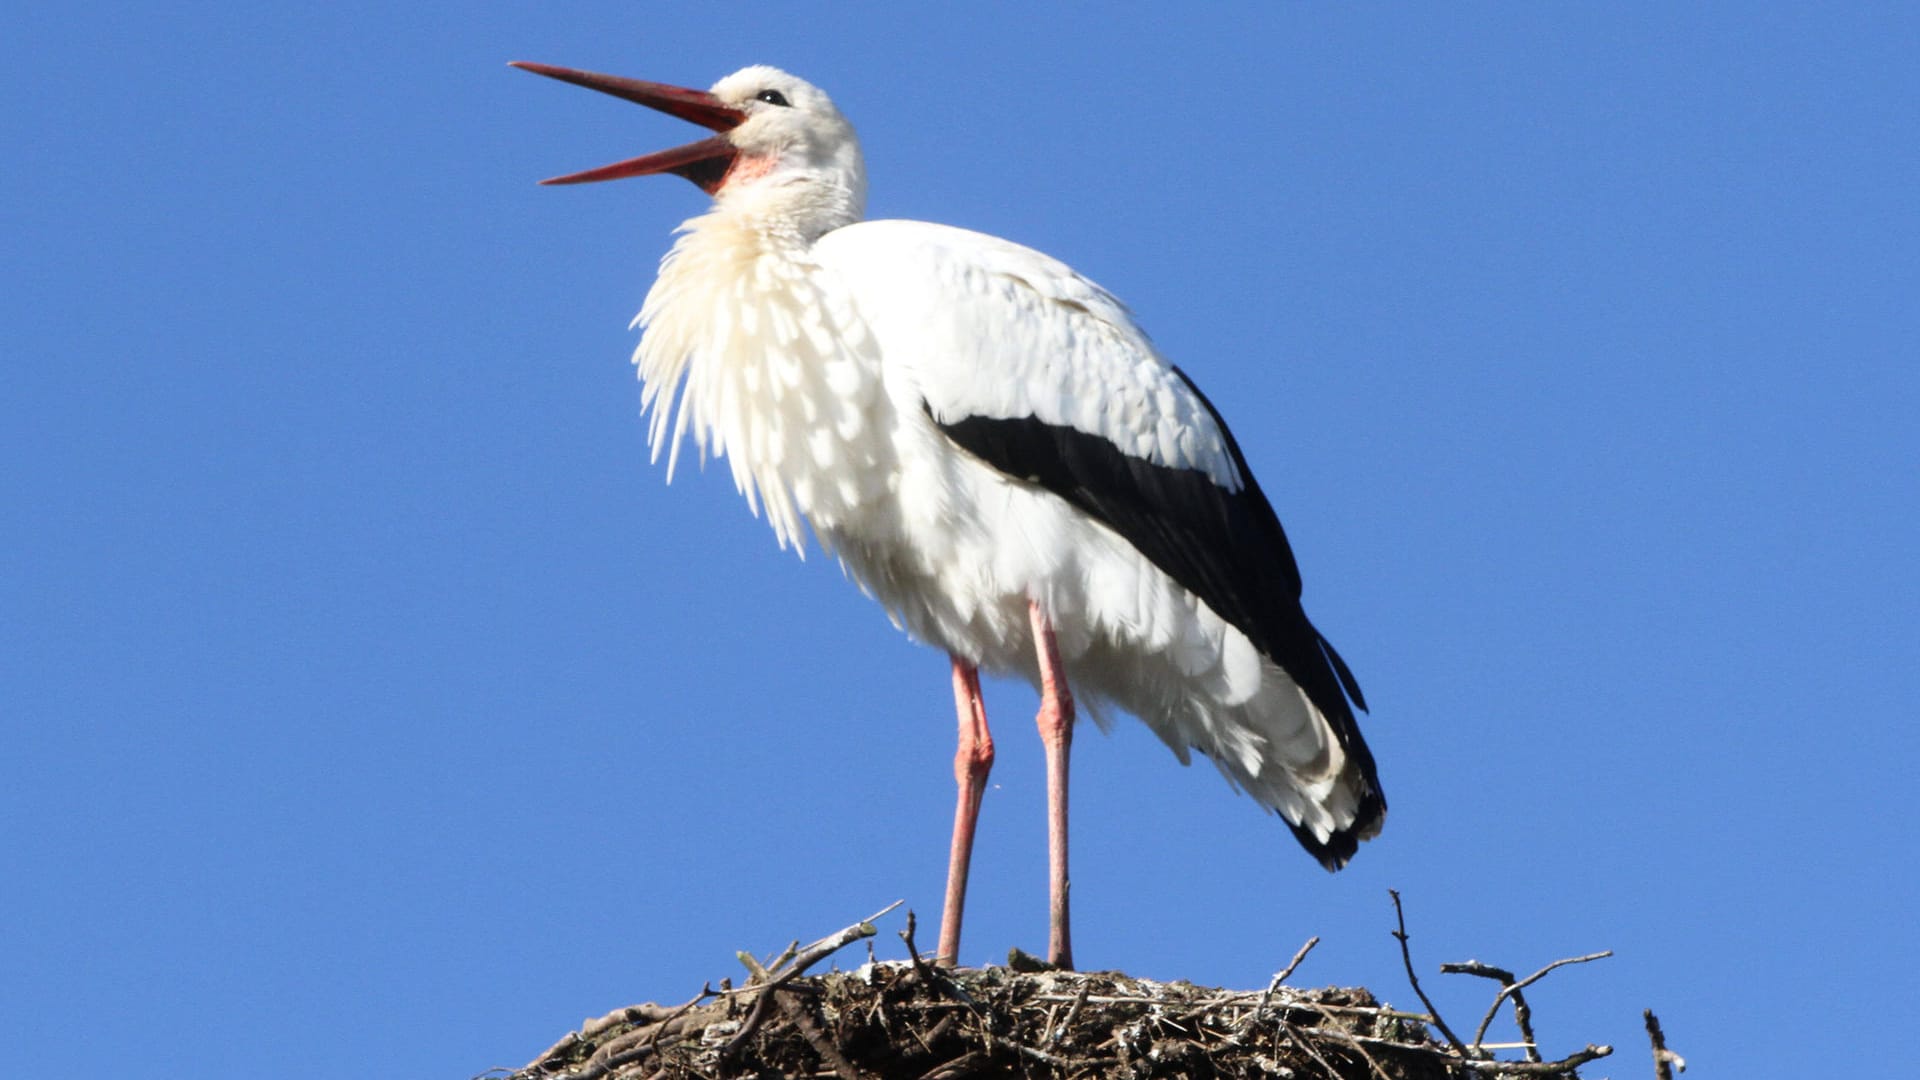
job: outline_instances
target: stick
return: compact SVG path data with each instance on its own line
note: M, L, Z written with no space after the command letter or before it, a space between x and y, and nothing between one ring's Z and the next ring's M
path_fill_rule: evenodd
M1307 955L1322 940L1316 935L1309 938L1296 953L1290 962L1274 976L1262 997L1253 1017L1253 1023L1257 1025L1262 1022L1272 995L1298 967Z
M578 1046L589 1042L615 1027L625 1024L637 1026L651 1026L677 1015L677 1011L652 1003L619 1008L602 1016L585 1020L579 1032L570 1032L536 1058L526 1068L530 1070L544 1066Z
M899 934L908 949L913 969L924 979L932 981L932 974L917 949L914 938L916 923L915 913L909 908L906 917L906 926Z
M1338 1080L1338 1074L1334 1069L1310 1042L1299 1037L1299 1028L1283 1020L1277 1025L1292 1044L1315 1061L1330 1080Z
M973 999L959 984L940 970L925 963L914 942L915 919L913 912L909 909L906 928L899 933L908 950L914 970L928 985L947 994L977 1013L977 1005Z
M1099 1066L1116 1063L1117 1058L1098 1058L1078 1059L1070 1061L1003 1036L989 1033L987 1037L991 1044L1001 1048L1046 1064L1063 1071L1070 1068Z
M1589 1044L1585 1049L1557 1062L1520 1062L1483 1059L1467 1060L1434 1047L1417 1047L1382 1039L1331 1029L1307 1027L1293 1029L1304 1034L1354 1045L1365 1045L1428 1058L1444 1063L1463 1065L1466 1069L1484 1073L1521 1076L1557 1076L1570 1071L1580 1065L1613 1053L1611 1046Z
M1398 928L1392 935L1399 941L1405 969L1411 984L1436 1025L1448 1041L1453 1050L1463 1057L1467 1057L1467 1050L1443 1019L1418 982L1411 959L1400 896L1397 890L1389 889L1396 912Z
M1092 984L1091 981L1083 981L1079 991L1072 1001L1062 1022L1045 1041L1050 1045L1057 1045L1069 1030L1088 1000Z
M795 956L795 952L799 947L799 941L794 940L774 959L765 966L769 970L778 970Z
M637 1027L603 1043L581 1067L579 1072L569 1075L569 1080L595 1080L629 1064L638 1061L655 1052L662 1037L670 1030L679 1031L677 1022L699 1004L715 994L709 985L703 984L703 991L655 1023Z
M652 1003L648 1003L614 1010L596 1019L583 1022L579 1035L583 1040L597 1037L610 1028L622 1024L644 1024L657 1023L671 1017L676 1010Z
M1537 1062L1541 1060L1530 1021L1530 1009L1520 991L1561 966L1591 961L1612 956L1611 950L1556 961L1517 982L1510 971L1475 961L1441 964L1442 973L1465 973L1498 980L1503 984L1475 1033L1473 1045L1479 1047L1503 1000L1511 997L1514 1003L1515 1021L1525 1041L1525 1051L1529 1061Z
M1664 1034L1659 1020L1652 1010L1644 1010L1645 1023L1651 1042L1656 1069L1657 1080L1674 1080L1673 1074L1676 1067L1681 1073L1686 1071L1686 1063L1684 1058L1666 1047Z
M1540 1062L1474 1061L1471 1066L1475 1070L1505 1075L1524 1076L1558 1076L1569 1074L1580 1065L1610 1055L1613 1051L1611 1046L1590 1044L1583 1050L1575 1053L1562 1060L1551 1062Z
M807 1007L788 996L779 999L779 1007L798 1028L805 1039L842 1080L866 1080L856 1068L826 1036L813 1019Z
M729 1060L741 1049L763 1021L773 1001L775 991L801 974L814 963L854 941L874 936L877 932L873 922L901 905L904 901L896 901L870 917L816 942L799 951L788 964L772 974L739 1030L721 1051L720 1060Z
M1278 973L1274 977L1268 989L1270 994L1273 988L1285 982L1299 966L1307 955L1322 940L1316 935L1309 938L1296 953L1288 964Z

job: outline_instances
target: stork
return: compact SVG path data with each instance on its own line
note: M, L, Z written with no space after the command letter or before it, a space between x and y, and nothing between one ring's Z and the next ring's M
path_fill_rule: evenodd
M1049 961L1069 968L1068 765L1077 697L1104 725L1104 706L1136 715L1185 763L1198 750L1235 786L1286 822L1301 845L1331 871L1381 829L1386 801L1352 709L1366 705L1351 671L1302 610L1300 575L1282 527L1218 411L1182 371L1163 359L1120 301L1057 260L1009 241L949 226L902 220L862 221L867 182L856 132L822 90L773 66L747 66L704 91L519 61L514 66L638 103L705 127L715 134L687 145L544 181L561 185L671 172L712 196L710 210L683 223L635 322L644 331L635 353L654 458L666 451L669 481L689 433L702 458L724 456L749 507L767 518L781 547L804 551L803 525L912 636L949 654L958 716L957 797L938 959L956 963L974 832L994 749L978 680L980 670L1023 677L1038 686L1048 792Z

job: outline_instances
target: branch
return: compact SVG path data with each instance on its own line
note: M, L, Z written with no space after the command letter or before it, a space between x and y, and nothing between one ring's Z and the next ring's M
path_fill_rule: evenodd
M798 1029L806 1040L841 1080L865 1080L865 1078L824 1033L814 1021L807 1007L790 997L783 997L778 1004L781 1010Z
M919 952L915 942L916 918L913 910L909 909L906 916L906 927L898 933L908 950L913 969L924 979L932 981L932 973Z
M1296 953L1288 964L1274 976L1262 997L1253 1017L1253 1021L1256 1026L1263 1021L1270 999L1279 986L1295 971L1307 955L1322 940L1316 935L1309 938Z
M1074 1022L1089 999L1092 983L1088 981L1082 981L1079 991L1075 996L1059 1026L1053 1029L1049 1035L1041 1040L1049 1045L1056 1045L1071 1028Z
M1116 1063L1120 1059L1111 1057L1099 1058L1081 1058L1069 1060L1024 1044L998 1034L987 1033L986 1037L992 1045L1048 1065L1063 1072L1077 1068L1102 1066Z
M906 946L915 972L929 985L944 992L977 1013L977 1005L959 984L936 967L929 966L918 951L914 938L916 923L914 914L910 908L907 914L907 926L899 934Z
M1411 959L1400 896L1397 890L1389 889L1396 912L1398 929L1392 933L1399 942L1407 975L1413 988L1442 1034L1446 1037L1452 1049L1463 1057L1467 1056L1467 1050L1443 1019L1418 982Z
M870 917L816 942L799 951L789 963L772 973L739 1030L721 1051L720 1060L727 1060L736 1055L764 1020L779 988L800 975L810 966L853 941L874 936L878 932L872 923L901 905L902 901L896 901Z
M1479 1047L1503 1000L1511 997L1514 1003L1515 1021L1523 1038L1526 1055L1529 1061L1537 1062L1541 1060L1530 1021L1530 1009L1520 991L1561 966L1586 962L1612 956L1611 949L1600 952L1556 961L1518 981L1510 971L1475 961L1442 964L1440 970L1444 973L1465 973L1498 980L1503 984L1475 1033L1473 1045Z
M1296 953L1286 967L1275 975L1270 985L1269 990L1285 982L1287 978L1291 976L1307 955L1322 940L1316 935L1309 938Z
M1685 1059L1666 1047L1664 1034L1659 1020L1652 1010L1644 1010L1645 1025L1650 1038L1656 1069L1657 1080L1673 1080L1674 1069L1684 1073L1686 1069Z
M1330 1080L1338 1077L1338 1073L1313 1044L1313 1042L1300 1038L1300 1028L1281 1019L1278 1026L1296 1048L1312 1058Z
M1553 962L1518 982L1514 988L1518 990L1534 983L1550 972L1560 967L1577 963L1583 963L1613 956L1611 949L1576 957L1564 958Z
M1525 1062L1490 1061L1476 1061L1469 1064L1470 1069L1504 1075L1527 1076L1560 1076L1569 1074L1580 1065L1609 1055L1614 1051L1611 1046L1589 1044L1585 1049L1558 1061L1550 1062L1529 1061Z
M600 1045L577 1072L568 1074L569 1080L595 1080L642 1059L655 1052L663 1035L680 1030L680 1021L693 1009L715 993L709 985L704 985L701 993L657 1020L634 1028ZM567 1040L563 1040L528 1067L528 1071L550 1069L553 1055L570 1047ZM659 1006L635 1006L645 1015L658 1015ZM599 1026L595 1031L603 1031L615 1024L610 1023ZM600 1020L605 1021L616 1015L617 1011Z

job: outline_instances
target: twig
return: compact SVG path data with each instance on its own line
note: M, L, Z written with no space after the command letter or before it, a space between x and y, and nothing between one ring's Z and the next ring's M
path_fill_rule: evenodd
M701 993L675 1010L656 1025L653 1035L649 1043L649 1050L656 1048L668 1025L683 1016L707 997L714 996L710 984L703 983L703 989Z
M1515 983L1514 989L1519 990L1539 980L1552 971L1560 967L1578 963L1583 963L1613 956L1612 950L1603 950L1599 952L1557 960Z
M909 910L907 914L907 927L899 933L908 950L913 969L929 985L946 993L972 1010L978 1012L976 1003L961 986L938 968L928 965L919 953L914 940L916 922L913 911Z
M1091 981L1082 981L1080 989L1070 1005L1061 1023L1046 1040L1051 1045L1056 1045L1064 1038L1088 1000L1092 984Z
M653 1003L618 1008L600 1017L584 1020L578 1032L569 1032L528 1064L527 1069L541 1068L579 1046L586 1045L612 1028L625 1024L649 1026L661 1023L685 1009L671 1010ZM694 1000L694 1004L705 998L705 993Z
M677 1022L706 999L715 995L709 984L703 984L702 992L653 1023L638 1027L600 1045L576 1073L568 1073L568 1080L596 1080L656 1052L661 1038L671 1030L677 1030ZM536 1061L535 1065L546 1065L545 1059Z
M774 985L782 984L796 977L813 964L852 942L874 936L877 932L873 922L902 905L903 901L896 901L866 919L815 942L793 956L792 962L774 972Z
M805 1039L842 1080L866 1080L858 1070L825 1035L814 1021L808 1008L790 996L782 996L779 1001L779 1007L795 1025Z
M989 1060L990 1055L983 1051L974 1050L935 1066L923 1075L919 1080L944 1080L972 1075Z
M1570 1073L1580 1065L1610 1055L1613 1051L1611 1046L1590 1044L1584 1049L1558 1061L1548 1062L1515 1062L1491 1060L1470 1062L1470 1067L1475 1070L1503 1075L1524 1076L1559 1076Z
M578 1036L583 1039L592 1039L602 1034L610 1028L622 1024L648 1024L661 1022L671 1017L677 1010L651 1003L647 1003L614 1010L596 1019L584 1022Z
M1459 1064L1470 1070L1486 1073L1523 1076L1557 1076L1585 1063L1612 1054L1612 1046L1590 1044L1583 1050L1557 1062L1522 1062L1485 1059L1466 1059L1435 1047L1418 1047L1375 1037L1358 1035L1340 1030L1315 1027L1293 1027L1295 1031L1310 1036L1349 1044L1357 1048L1363 1045L1431 1058L1442 1062Z
M918 951L914 938L916 923L915 913L910 908L906 915L906 927L898 933L908 950L913 969L924 979L932 980L932 973Z
M742 1048L764 1020L776 990L804 972L812 964L854 941L874 936L877 932L873 922L901 905L902 901L896 901L868 918L819 940L799 952L764 984L764 992L755 1002L741 1028L725 1046L719 1056L722 1061L729 1060Z
M1498 1012L1501 1002L1512 992L1515 1004L1515 1021L1523 1039L1523 1048L1529 1061L1541 1061L1530 1025L1530 1010L1523 997L1513 991L1516 977L1510 970L1472 960L1464 962L1442 963L1440 971L1448 974L1465 973L1495 980L1502 984L1502 989L1492 1002L1474 1034L1472 1045L1475 1049L1486 1049L1484 1038L1489 1027Z
M1308 954L1322 940L1316 935L1311 937L1303 944L1290 961L1280 972L1275 975L1268 989L1270 995L1274 987L1283 984L1296 970Z
M1389 1008L1345 1005L1316 1001L1309 1006L1319 1012L1375 1016L1432 1023L1434 1018L1427 1014ZM1261 991L1244 991L1206 1000L1200 1004L1210 1008L1254 1005ZM1148 995L1101 994L1088 996L1089 1004L1153 1004L1161 999ZM1032 1000L1044 1002L1070 1002L1074 997L1064 994L1036 994Z
M1366 1045L1374 1040L1347 1033L1336 1031L1324 1031L1323 1034L1333 1036L1335 1040L1346 1044L1365 1061L1371 1072L1382 1080L1392 1080L1366 1050Z
M1683 1057L1667 1048L1664 1033L1659 1020L1652 1010L1644 1010L1645 1025L1651 1042L1656 1071L1657 1080L1674 1080L1673 1074L1675 1069L1681 1072L1686 1072L1686 1063Z
M957 1014L951 1012L944 1016L928 1031L924 1035L909 1026L909 1031L928 1054L933 1053L933 1044L939 1041L956 1022Z
M1322 940L1316 935L1309 938L1300 948L1286 966L1273 976L1254 1014L1253 1022L1256 1026L1263 1021L1268 1005L1273 994L1298 967L1307 955Z
M1437 1026L1455 1052L1463 1057L1467 1057L1467 1050L1443 1019L1418 982L1411 959L1400 896L1397 890L1389 889L1396 912L1398 929L1392 933L1399 942L1407 975L1413 988Z
M786 948L771 961L764 966L770 971L777 971L794 957L800 944L798 940L791 941Z
M1319 1052L1310 1041L1299 1038L1299 1029L1294 1025L1283 1020L1276 1026L1287 1035L1289 1041L1315 1061L1330 1080L1339 1080L1338 1074L1332 1066Z
M749 950L737 950L736 958L749 972L748 984L750 987L757 982L765 982L770 977L767 969Z
M1548 973L1562 966L1611 957L1611 949L1599 952L1555 961L1523 979L1516 980L1511 971L1475 961L1441 964L1442 973L1465 973L1498 980L1503 984L1475 1033L1473 1044L1477 1049L1482 1046L1484 1037L1503 1000L1510 997L1514 1003L1515 1022L1525 1042L1525 1052L1529 1061L1541 1061L1530 1020L1531 1012L1520 990L1544 977Z
M1070 1068L1112 1064L1118 1059L1113 1058L1083 1059L1069 1060L1026 1045L1004 1036L989 1033L987 1037L992 1044L999 1047L1033 1059L1061 1070Z

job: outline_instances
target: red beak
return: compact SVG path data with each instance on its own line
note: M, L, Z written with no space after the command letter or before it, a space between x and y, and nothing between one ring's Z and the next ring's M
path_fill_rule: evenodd
M744 121L747 115L707 92L668 85L517 60L511 66L605 93L673 115L721 133L691 144L541 181L549 185L581 183L670 172L692 181L709 194L717 193L738 153L724 134Z

